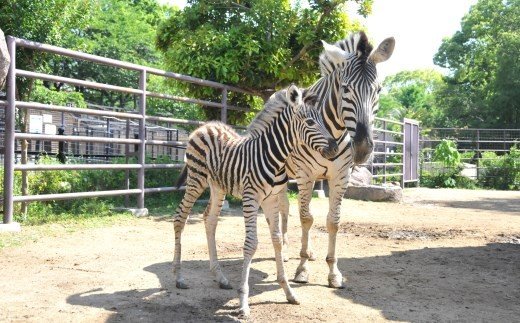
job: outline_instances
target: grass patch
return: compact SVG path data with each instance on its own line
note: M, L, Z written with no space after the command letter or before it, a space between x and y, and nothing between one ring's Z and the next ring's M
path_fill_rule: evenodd
M47 237L56 237L75 232L80 230L105 227L131 223L137 219L129 213L125 212L123 213L113 213L109 216L105 215L101 216L88 216L78 217L77 215L69 218L63 218L52 223L48 222L41 224L29 224L25 223L22 227L21 232L5 232L0 234L0 250L3 248L20 246L29 242L37 242L41 239Z

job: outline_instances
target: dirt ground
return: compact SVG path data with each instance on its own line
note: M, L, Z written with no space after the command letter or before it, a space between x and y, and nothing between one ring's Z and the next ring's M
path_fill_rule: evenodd
M304 285L292 284L302 305L289 305L276 282L276 270L266 221L259 220L259 249L255 255L250 278L251 321L323 321L346 322L387 321L459 321L520 322L520 192L406 189L402 204L378 203L343 200L341 232L338 237L339 267L346 281L346 288L340 290L327 288L328 267L325 262L327 243L325 220L328 201L316 199L312 202L311 209L315 216L315 225L312 231L313 248L318 260L312 262L310 282ZM173 250L173 225L170 217L132 219L107 227L82 229L45 236L15 247L3 248L0 254L0 321L28 322L128 322L235 321L238 302L236 290L220 290L210 274L203 223L199 214L192 217L184 233L183 253L186 279L192 288L185 290L176 290L171 269ZM238 210L229 210L221 216L217 234L218 248L224 270L234 287L238 286L242 263L243 221ZM291 210L289 260L285 265L291 279L298 264L300 231L297 208L293 205Z

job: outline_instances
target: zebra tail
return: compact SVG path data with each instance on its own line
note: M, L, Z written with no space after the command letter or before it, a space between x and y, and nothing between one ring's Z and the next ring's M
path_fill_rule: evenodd
M178 178L176 183L176 187L179 188L186 182L187 177L187 173L188 169L186 164L182 169L180 174Z

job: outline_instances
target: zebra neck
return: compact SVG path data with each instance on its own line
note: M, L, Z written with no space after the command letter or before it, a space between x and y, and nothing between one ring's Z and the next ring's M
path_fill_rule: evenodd
M341 115L342 92L341 89L341 75L340 70L334 70L333 72L321 78L309 88L310 92L318 95L320 104L318 108L321 113L327 129L332 136L336 139L341 138L346 129L345 123Z
M292 124L293 112L291 108L287 107L271 124L262 135L254 140L258 142L260 155L259 157L273 175L276 175L284 166L289 154L293 151L295 144L296 137L295 130Z

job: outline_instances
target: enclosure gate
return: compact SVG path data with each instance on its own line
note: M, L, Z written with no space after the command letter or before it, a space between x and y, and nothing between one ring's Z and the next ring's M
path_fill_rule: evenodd
M403 122L404 122L404 155L403 184L405 183L414 182L418 184L419 178L418 174L419 162L419 122L415 120L405 118Z

